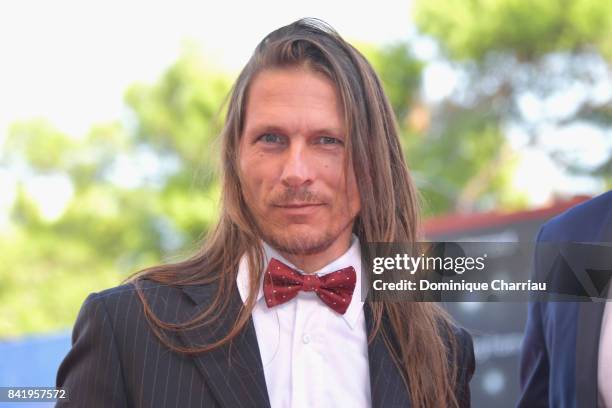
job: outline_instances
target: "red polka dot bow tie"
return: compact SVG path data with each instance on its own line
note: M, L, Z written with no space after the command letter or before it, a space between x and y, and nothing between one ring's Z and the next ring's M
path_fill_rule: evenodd
M302 274L276 259L272 258L265 273L263 289L267 306L272 307L286 302L294 298L300 290L307 292L314 291L323 302L338 313L344 314L350 304L356 283L356 272L352 266L321 276L310 274Z

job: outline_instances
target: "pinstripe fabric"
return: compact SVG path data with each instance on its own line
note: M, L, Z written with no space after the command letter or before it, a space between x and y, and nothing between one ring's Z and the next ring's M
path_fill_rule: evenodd
M393 361L389 352L384 344L382 336L379 335L374 338L368 349L368 357L370 365L371 390L372 394L372 407L411 407L409 394L404 385L398 368ZM372 314L368 304L366 302L364 309L366 320L366 328L369 333L372 329Z
M209 386L195 366L192 357L171 352L161 345L150 329L143 313L142 306L132 286L125 285L89 295L81 308L74 327L72 340L73 346L61 364L57 373L56 386L67 388L70 401L57 403L58 407L216 407L221 406L213 396ZM178 289L161 286L145 281L144 288L153 309L164 321L184 320L186 313L194 309L194 303Z
M389 351L384 343L382 335L377 335L372 341L368 349L370 367L372 402L372 407L410 407L410 396L401 378L399 369L393 360ZM461 328L456 328L455 333L458 345L458 358L454 363L458 369L458 376L456 384L456 394L461 407L470 407L470 392L469 383L475 370L475 360L472 339L468 332ZM369 333L372 329L373 321L371 308L367 302L364 307L366 321L366 327ZM382 328L388 327L389 321L383 316ZM392 335L389 335L395 349L399 348Z
M132 286L123 285L118 287L92 294L85 300L74 326L71 349L59 367L56 385L67 389L70 400L57 403L58 407L224 407L231 408L270 407L258 345L252 320L238 337L228 346L194 356L187 356L172 352L161 344L150 329L141 304ZM216 289L214 285L174 288L143 281L144 290L154 312L164 321L184 321L204 308ZM369 356L373 407L410 407L408 393L381 337L377 336L369 347ZM236 288L231 299L229 312L223 315L216 326L189 330L172 339L184 345L205 344L220 338L230 329L242 304ZM458 365L464 369L458 383L458 392L468 399L463 406L469 406L469 380L474 369L473 352L470 335L463 331L458 331L458 338L464 351ZM371 330L371 314L366 304L366 326Z

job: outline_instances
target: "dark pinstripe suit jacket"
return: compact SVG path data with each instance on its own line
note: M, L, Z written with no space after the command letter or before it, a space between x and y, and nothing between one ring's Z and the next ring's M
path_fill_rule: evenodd
M161 344L151 330L144 315L142 305L132 285L123 285L89 296L84 303L75 324L72 338L73 346L59 367L56 386L67 388L70 401L57 403L61 407L270 407L254 326L251 320L245 329L229 346L192 356L183 355L172 352ZM410 407L408 392L380 335L368 346L373 407ZM165 321L183 321L204 308L216 287L212 285L175 288L144 281L145 293L155 313ZM230 313L224 314L215 328L196 329L179 334L175 339L182 345L207 343L221 337L232 324L242 303L236 288L232 297ZM462 329L456 329L461 352L457 363L460 368L457 391L465 406L469 406L469 381L474 370L474 358L471 337ZM372 323L371 312L366 302L365 310L368 333Z

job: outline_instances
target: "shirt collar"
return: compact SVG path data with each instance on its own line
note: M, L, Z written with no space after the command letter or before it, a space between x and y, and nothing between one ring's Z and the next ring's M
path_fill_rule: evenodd
M352 233L351 245L345 253L335 260L314 272L317 275L322 276L348 266L353 266L356 273L356 284L351 301L346 311L342 316L352 330L357 323L362 308L364 303L361 298L361 258L360 243L358 237ZM243 255L239 264L237 276L237 287L243 303L246 302L249 290L250 277L247 256ZM275 249L265 242L263 242L264 256L264 266L273 258L275 258L301 273L303 272L286 259ZM263 296L263 276L260 283L256 301L259 302Z

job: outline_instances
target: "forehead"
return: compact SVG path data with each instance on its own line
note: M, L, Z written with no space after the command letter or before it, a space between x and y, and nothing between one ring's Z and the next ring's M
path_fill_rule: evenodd
M333 82L325 75L303 67L292 67L288 68L280 68L266 69L258 73L254 78L249 88L245 108L245 133L256 127L271 125L296 130L319 126L341 128L343 123L337 90Z

